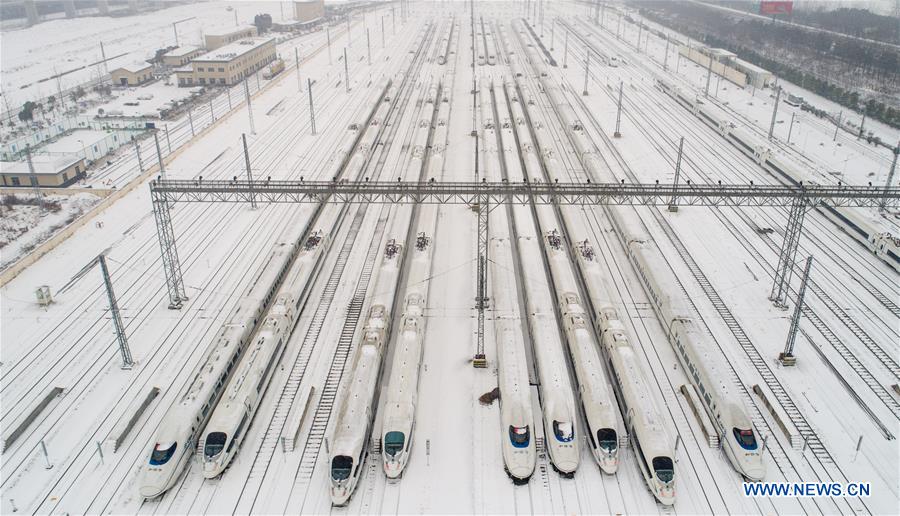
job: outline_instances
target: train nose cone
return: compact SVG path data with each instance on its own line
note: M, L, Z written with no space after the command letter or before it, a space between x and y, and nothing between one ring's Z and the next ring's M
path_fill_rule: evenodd
M576 460L562 459L554 462L555 467L562 473L567 474L571 474L575 472L578 466L578 461Z
M748 479L754 481L758 481L762 480L765 476L765 467L762 463L757 461L757 463L753 464L745 464L743 470L743 475Z
M346 487L340 486L335 486L337 487L332 487L331 492L332 504L338 506L342 506L346 504L349 498L350 492Z
M674 487L664 487L660 489L659 497L659 501L664 505L670 506L675 504L675 492Z
M533 473L533 468L523 461L518 464L510 464L508 468L510 475L517 479L524 480L529 478Z
M403 463L399 460L392 460L384 462L384 472L386 476L390 479L394 479L398 478L401 474L403 469Z
M217 476L220 472L219 466L217 462L203 462L203 476L208 479L211 479Z
M618 467L618 462L619 462L617 457L603 457L600 461L600 467L603 472L609 474L616 474Z
M144 474L139 490L139 495L146 499L152 499L162 494L165 490L165 483L162 475L153 473Z

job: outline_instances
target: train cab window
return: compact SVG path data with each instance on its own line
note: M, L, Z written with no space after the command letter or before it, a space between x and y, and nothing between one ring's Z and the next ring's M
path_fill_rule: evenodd
M672 460L670 457L660 456L652 459L652 464L655 475L661 482L668 483L674 479L674 465Z
M733 428L733 433L737 441L743 449L750 450L756 450L758 446L755 436L752 429L742 430L737 427Z
M175 453L177 447L177 443L173 443L168 446L164 446L157 442L150 457L150 465L158 466L167 463Z
M389 431L384 438L384 450L389 456L393 457L404 448L405 438L404 433L397 431Z
M574 428L571 422L567 422L553 421L553 428L556 439L561 442L571 442L574 438Z
M518 427L510 425L509 430L510 441L515 448L523 448L528 446L530 441L530 432L528 426Z
M353 458L346 456L340 455L333 458L332 462L331 473L332 479L339 481L349 478L353 464Z
M222 432L211 432L207 437L204 448L204 454L206 458L212 458L218 455L224 447L228 436Z
M617 449L618 441L616 431L610 428L602 428L597 431L597 440L601 449L611 453Z

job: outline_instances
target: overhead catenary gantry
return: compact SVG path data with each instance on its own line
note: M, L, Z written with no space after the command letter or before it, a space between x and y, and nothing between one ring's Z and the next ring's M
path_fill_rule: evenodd
M598 206L602 205L740 207L813 207L824 204L836 207L900 207L900 187L833 185L790 186L786 185L700 184L695 183L669 184L538 182L509 182L363 181L216 180L212 181L158 179L151 182L150 187L171 307L179 309L186 297L170 214L170 204L178 202L288 203L315 203L319 202L457 204L476 206L481 210L501 204L544 204ZM796 224L789 233L779 270L792 271L797 246L791 245L799 235L803 219L792 217ZM785 291L783 281L789 274L776 274L773 292Z

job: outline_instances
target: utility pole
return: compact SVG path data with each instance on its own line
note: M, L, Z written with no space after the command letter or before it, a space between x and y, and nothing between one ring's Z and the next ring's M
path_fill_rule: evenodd
M586 46L585 51L586 51L585 70L585 74L584 83L583 96L587 96L588 94L589 67L590 59L590 51Z
M368 65L371 66L371 53L370 40L370 36L368 28L366 28L367 50L367 57Z
M212 99L209 100L209 104L211 119L211 123L214 123L215 121L214 111L213 107L213 103ZM230 99L230 94L229 96L229 101Z
M795 304L795 309L791 320L789 332L785 348L783 352L779 354L778 359L783 366L792 366L796 365L796 358L793 354L796 337L799 327L800 318L802 317L804 298L813 258L810 255L807 259L803 275Z
M638 52L639 54L640 52L640 44L642 33L642 28L643 24L638 21L639 30L637 38L637 43L636 48Z
M555 36L555 31L556 19L555 17L551 24L551 40L550 51L554 50Z
M713 60L711 56L708 56L709 60L708 71L707 75L706 82L704 97L708 97L708 93L711 77Z
M104 46L102 41L100 41L100 46L104 69L104 73L107 74L109 73L108 68L108 64L106 58Z
M167 154L171 154L172 150L171 149L171 145L167 124L165 124L164 127L164 132L166 137L167 149Z
M40 189L38 178L35 171L31 155L30 144L26 144L26 158L30 176L29 179L34 190L34 193L39 203L41 213L45 210L43 195Z
M161 154L161 150L158 138L158 130L153 130L155 145L158 158L158 162L160 171L160 177L164 180L166 176L166 173L163 159Z
M564 40L564 57L563 68L567 68L568 45L569 36L569 32L570 31L566 30Z
M836 140L842 121L842 109L839 114L838 120L836 124L835 132L834 134L833 141L837 141Z
M308 78L308 90L310 113L310 117L311 129L312 135L316 135L316 130L314 109L313 96L312 86L312 82L310 78Z
M128 344L124 326L120 314L107 265L105 254L101 254L97 257L106 289L112 318L123 363L121 368L126 370L131 369L134 363L132 357Z
M772 140L779 102L780 102L781 89L782 88L778 87L772 115L768 135L768 140Z
M787 144L790 145L790 143L795 116L795 112L792 112L791 117L791 123L789 127L789 131L787 139Z
M620 86L619 91L617 113L616 122L616 126L614 134L615 139L621 137L620 129L621 113L622 109L623 87L623 81L620 81Z
M617 24L616 35L617 40L621 39L620 35L620 31L622 18L621 12L618 16L618 20Z
M193 122L192 117L192 112L189 108L188 112L189 124L192 136L193 138L195 135L195 131Z
M257 208L257 204L255 198L252 188L253 188L252 183L253 180L252 175L249 155L246 134L242 132L242 139L245 161L246 171L248 182L250 189L250 195L251 209L255 210Z
M329 61L329 65L332 65L333 62L332 59L331 40L330 35L330 26L327 26L326 29L327 45Z
M245 98L246 99L249 121L250 128L251 130L251 134L256 134L255 129L252 111L251 98L249 92L249 88L246 77L243 79L244 84Z
M345 88L347 93L351 92L350 91L349 71L348 66L347 49L345 46L343 53L344 58L345 78Z
M178 36L176 23L173 23L173 28L175 39L176 47L179 46L179 41Z
M142 174L144 172L144 168L142 160L140 151L140 147L138 143L134 137L132 136L131 140L135 148L135 150L139 166L139 170Z
M668 58L669 46L670 40L669 35L667 32L666 39L666 43L664 61L663 65L664 69L664 71L667 71L667 64Z
M298 91L302 91L302 83L300 71L299 52L295 46L295 66L297 74L298 87Z
M683 150L684 137L681 137L680 140L674 176L673 187L677 189L679 182ZM677 199L677 195L673 194L672 198L668 207L668 212L678 212Z
M898 155L900 155L900 142L898 142L897 146L894 147L893 152L894 155L891 166L886 179L885 187L890 187L894 177L896 170L898 159ZM881 202L879 211L884 211L885 207L886 200L883 199Z
M382 47L384 50L385 46L385 36L384 19L384 15L382 15L381 18L381 33Z

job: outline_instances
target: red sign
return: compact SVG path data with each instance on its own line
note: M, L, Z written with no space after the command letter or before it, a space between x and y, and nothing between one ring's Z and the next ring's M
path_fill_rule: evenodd
M765 15L776 15L791 14L793 1L769 1L763 0L760 5L760 14Z

